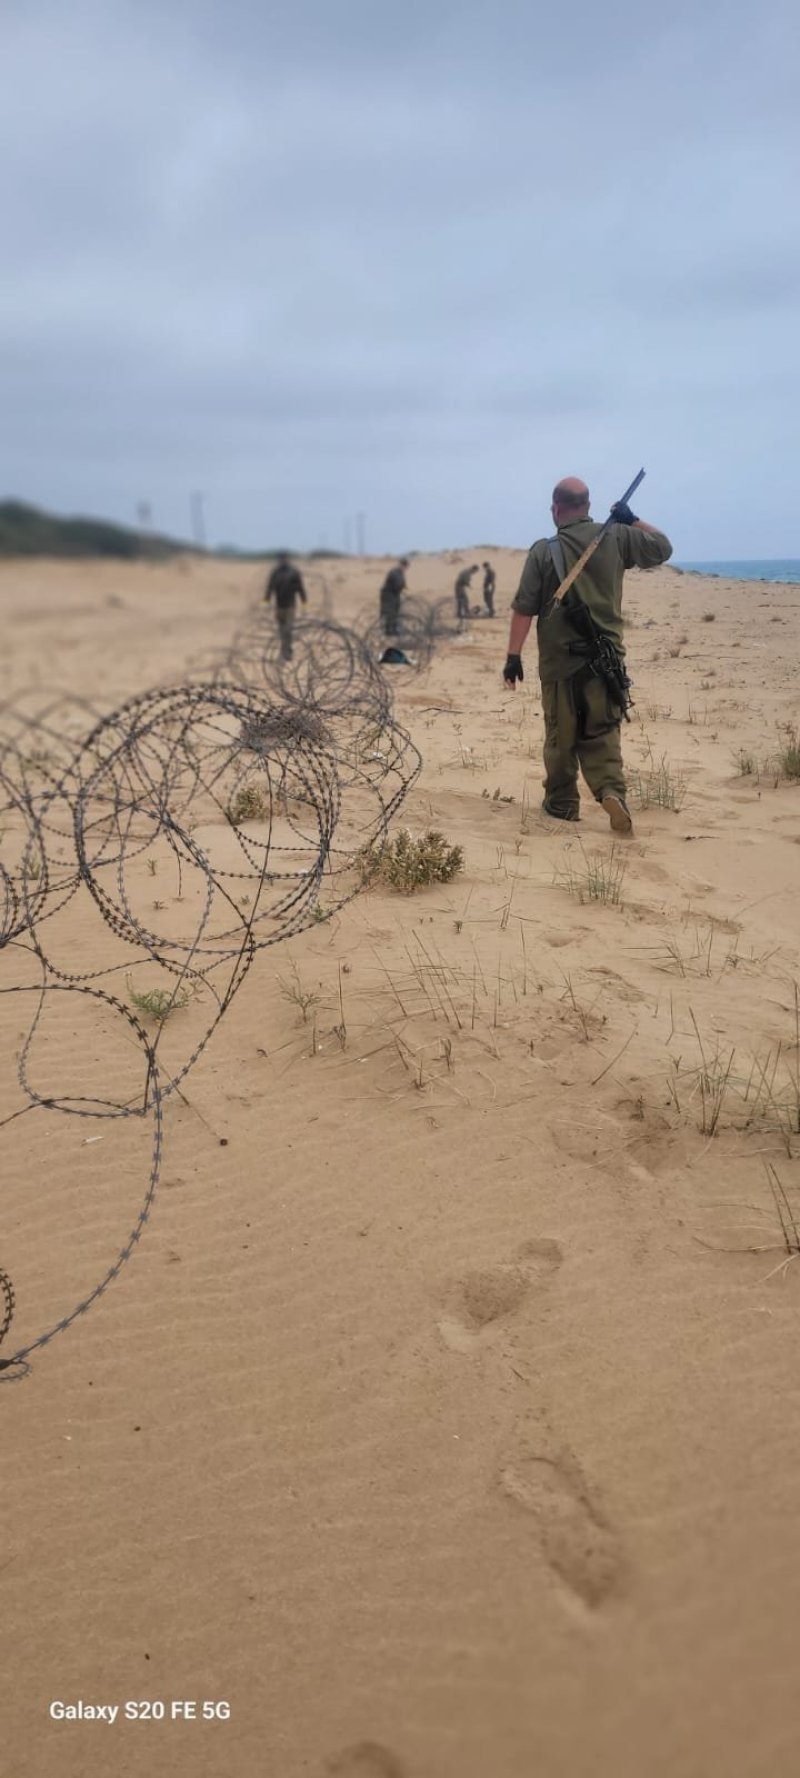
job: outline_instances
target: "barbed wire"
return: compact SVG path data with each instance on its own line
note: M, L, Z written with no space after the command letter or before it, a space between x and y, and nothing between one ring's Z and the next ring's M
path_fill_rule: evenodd
M394 716L391 684L379 663L387 638L365 613L354 630L310 615L295 623L291 659L283 659L273 615L262 604L252 608L228 649L184 682L149 689L108 712L92 701L49 691L29 692L0 704L0 993L12 1006L33 1007L0 1102L0 1131L53 1115L151 1128L147 1181L122 1246L89 1287L0 1362L0 1382L26 1376L32 1356L87 1313L115 1280L142 1238L157 1193L163 1151L164 1107L201 1056L261 949L283 942L342 908L363 887L363 853L379 846L421 769L421 756ZM401 644L415 671L429 663L436 642L448 629L443 606L407 598L402 611ZM0 1267L0 1347L7 1338L21 1299L9 1273ZM36 1068L45 1068L50 1031L59 1057L69 1054L69 1080L35 1084ZM91 1090L97 1068L118 1069L115 1089ZM158 988L136 988L142 965L158 967ZM40 1167L58 1168L58 1154L45 1138ZM90 936L78 944L76 912L88 917ZM84 1048L66 1029L84 1020ZM188 1008L187 1021L168 1022L176 1007ZM323 580L323 609L330 610L330 590ZM153 877L165 893L152 900Z

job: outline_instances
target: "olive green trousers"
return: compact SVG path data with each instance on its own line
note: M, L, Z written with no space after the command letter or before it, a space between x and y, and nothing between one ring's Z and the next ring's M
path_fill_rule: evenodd
M563 819L576 819L579 814L578 768L598 802L608 791L625 800L626 789L622 762L620 728L622 718L603 681L585 665L569 678L541 685L544 718L545 810Z

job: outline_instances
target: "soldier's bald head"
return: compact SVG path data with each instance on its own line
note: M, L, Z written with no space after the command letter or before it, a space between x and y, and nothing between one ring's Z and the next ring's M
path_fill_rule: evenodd
M562 512L577 516L588 513L590 501L589 489L583 481L574 477L565 477L554 487L552 499L553 507Z

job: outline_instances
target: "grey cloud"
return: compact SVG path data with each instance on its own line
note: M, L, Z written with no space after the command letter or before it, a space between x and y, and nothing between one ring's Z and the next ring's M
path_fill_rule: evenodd
M13 492L125 516L143 478L159 488L159 522L185 530L186 489L202 474L218 535L264 542L264 485L281 494L283 535L301 543L368 503L374 544L436 545L479 520L484 535L526 539L532 498L571 468L610 490L635 456L650 457L653 498L692 555L764 553L755 525L769 532L774 553L792 552L789 493L770 470L752 519L741 497L793 418L800 361L791 312L798 263L786 233L795 198L797 60L789 6L769 0L756 17L736 0L648 15L629 0L571 9L569 42L556 8L541 16L524 0L454 0L389 8L367 0L228 0L72 0L31 0L4 19L6 99L0 123L0 173L7 258L14 271L0 303L5 408L10 420L0 479ZM685 472L716 452L718 484L698 530ZM743 388L747 388L749 471L737 432ZM780 356L779 385L764 370L765 351Z

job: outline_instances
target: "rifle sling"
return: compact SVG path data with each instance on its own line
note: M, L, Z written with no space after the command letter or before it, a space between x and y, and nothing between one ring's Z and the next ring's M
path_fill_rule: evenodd
M565 573L565 561L562 542L559 537L548 540L551 556L560 584L555 596L557 602L562 602L566 594L582 572L595 552L606 531L607 526L598 532L569 571Z

